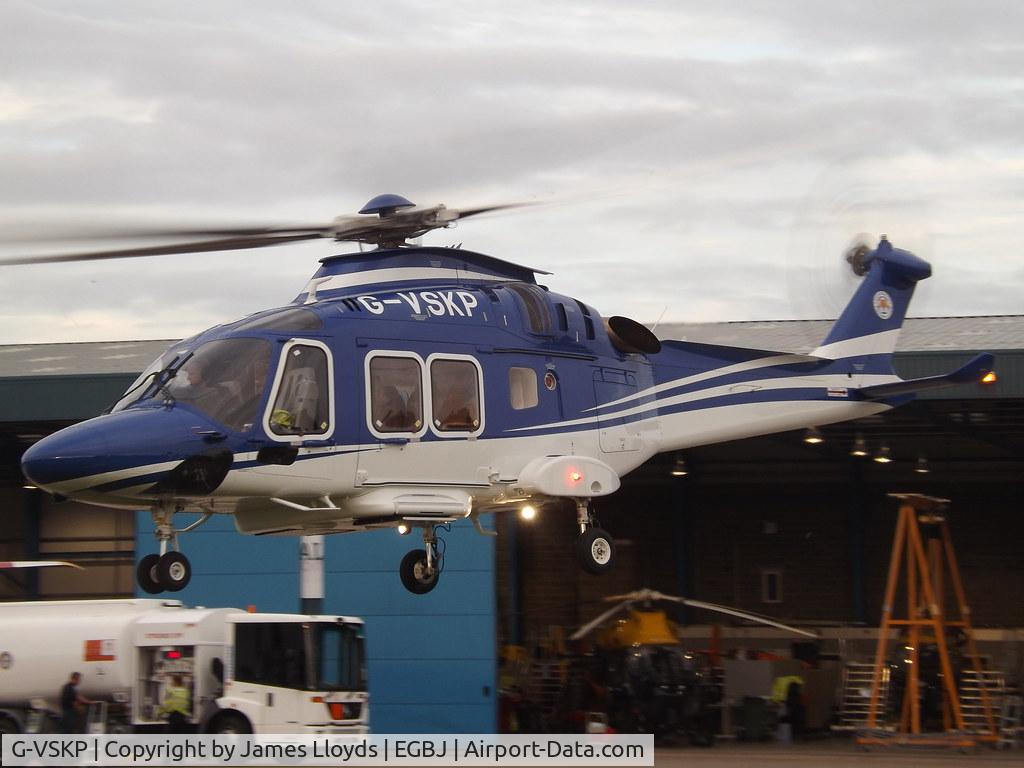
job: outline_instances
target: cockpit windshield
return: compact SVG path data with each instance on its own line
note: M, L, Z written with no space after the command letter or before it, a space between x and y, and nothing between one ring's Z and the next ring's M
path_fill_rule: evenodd
M111 408L111 412L116 412L122 410L133 403L143 398L151 388L157 375L168 367L179 353L172 350L167 350L144 370L128 388L120 398Z
M234 430L246 431L257 421L259 407L267 379L271 350L271 343L262 339L232 338L211 341L198 348L181 366L163 389L176 402L190 405L216 421Z

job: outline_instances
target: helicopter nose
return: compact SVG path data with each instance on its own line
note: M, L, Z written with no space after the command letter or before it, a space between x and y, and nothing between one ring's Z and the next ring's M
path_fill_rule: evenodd
M107 430L98 428L95 424L100 419L93 419L59 431L35 443L23 455L21 464L24 476L37 486L50 489L64 482L102 472L106 467L110 449Z
M34 484L53 493L71 497L104 494L123 495L128 488L140 493L204 495L213 491L225 477L233 459L232 452L203 440L214 430L196 416L180 409L131 409L94 418L59 431L32 445L22 456L22 471Z

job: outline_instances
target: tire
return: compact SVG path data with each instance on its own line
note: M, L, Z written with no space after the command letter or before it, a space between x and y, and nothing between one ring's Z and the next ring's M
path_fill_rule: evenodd
M250 734L253 732L251 723L245 716L239 713L231 711L224 711L214 717L207 731L208 733L217 734Z
M425 594L433 590L439 580L439 564L436 560L433 575L428 577L426 573L427 560L426 559L426 552L423 548L409 551L402 559L399 570L401 580L406 589L414 594Z
M187 586L191 578L191 566L186 556L176 551L170 551L159 557L156 569L157 580L166 591L176 592L182 590Z
M141 589L150 594L157 594L165 590L157 579L156 571L156 567L159 560L159 556L155 554L150 554L143 557L138 564L136 574L138 583Z
M20 733L20 728L18 723L12 718L5 715L0 716L0 734L11 735Z
M614 541L610 535L601 528L591 527L577 539L577 555L583 569L594 575L602 575L610 569L615 560L615 548Z

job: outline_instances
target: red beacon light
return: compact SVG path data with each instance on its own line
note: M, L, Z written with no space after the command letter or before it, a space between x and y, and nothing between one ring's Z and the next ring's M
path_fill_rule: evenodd
M580 471L576 470L571 470L568 474L568 478L570 483L575 485L583 480L583 475Z
M177 660L182 658L182 654L180 650L171 649L164 653L164 658L168 660Z

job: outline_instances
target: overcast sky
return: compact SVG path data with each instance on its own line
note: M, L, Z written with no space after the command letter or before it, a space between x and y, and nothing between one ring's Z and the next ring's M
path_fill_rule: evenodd
M917 316L1024 312L1024 266L1018 248L1024 219L1024 2L773 1L755 2L485 2L136 2L4 0L0 5L0 237L67 229L66 222L325 222L383 191L453 207L522 200L552 203L472 220L426 237L427 244L458 244L555 273L544 282L601 310L647 321L834 317L851 286L838 268L844 243L859 232L879 233L933 261L934 274L910 311ZM177 337L295 298L321 257L347 248L327 241L273 249L79 264L0 268L0 344ZM0 255L21 254L32 246L7 242ZM93 246L70 240L43 250Z

